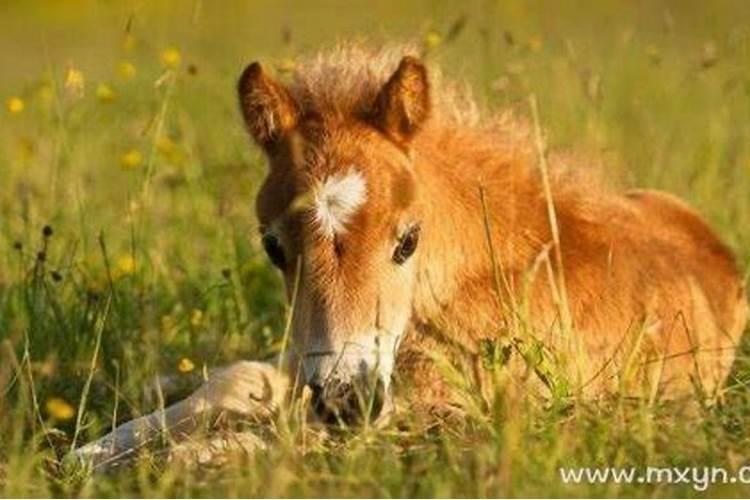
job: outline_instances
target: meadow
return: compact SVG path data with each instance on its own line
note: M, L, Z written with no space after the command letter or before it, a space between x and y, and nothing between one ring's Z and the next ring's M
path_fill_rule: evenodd
M239 359L262 359L280 350L287 312L282 285L259 244L252 203L266 164L242 126L235 91L236 78L247 63L259 59L281 77L304 55L339 40L414 41L429 61L441 65L447 75L468 81L486 112L510 108L527 117L529 96L536 96L549 147L583 152L613 186L662 188L682 197L703 213L737 255L747 282L750 264L750 4L743 1L474 1L427 0L391 1L139 1L4 1L0 21L0 181L0 496L197 496L403 496L407 497L564 496L749 496L750 484L716 484L701 492L689 484L565 484L558 467L724 467L732 472L749 462L750 438L750 344L742 346L722 404L710 406L634 401L616 397L603 401L553 400L546 404L498 393L495 403L469 411L466 419L440 429L407 422L382 429L354 429L332 440L316 440L295 413L285 416L264 431L272 445L266 452L229 458L222 465L185 466L154 455L129 468L96 477L61 462L67 450L106 432L115 423L149 411L193 387L207 369ZM168 376L184 389L165 396L154 386L156 376Z

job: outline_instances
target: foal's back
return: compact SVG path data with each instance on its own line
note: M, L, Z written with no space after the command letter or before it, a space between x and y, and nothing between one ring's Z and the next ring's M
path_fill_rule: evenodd
M668 398L688 394L696 385L707 395L713 395L729 374L747 319L747 303L741 278L733 255L697 213L676 197L657 191L637 190L611 199L596 208L596 213L581 214L581 210L561 208L561 243L574 323L583 336L590 363L587 375L597 378L590 389L611 387L612 382L621 383L627 363L635 359L635 387L658 387ZM636 350L639 356L629 359Z

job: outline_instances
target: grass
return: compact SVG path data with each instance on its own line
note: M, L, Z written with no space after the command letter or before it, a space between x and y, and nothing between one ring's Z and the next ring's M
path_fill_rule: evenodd
M270 429L274 444L268 452L233 459L223 466L192 469L148 459L134 469L96 478L61 468L58 459L72 445L100 435L113 424L154 409L160 402L152 384L156 375L173 375L189 387L204 369L242 358L259 359L281 349L286 313L281 284L259 247L251 206L265 168L260 153L248 143L236 106L233 82L246 63L259 58L282 73L299 55L340 38L367 34L375 40L422 39L430 59L442 62L448 74L467 78L487 108L515 107L530 116L528 96L536 95L541 123L550 147L581 149L606 167L607 178L617 185L664 188L685 198L705 215L737 253L746 276L750 265L750 53L749 6L744 2L504 2L381 2L344 8L333 1L281 7L272 2L20 2L5 6L0 25L0 93L6 106L0 118L0 338L0 495L7 496L700 496L748 496L749 485L722 483L700 493L689 484L564 484L557 471L560 466L721 466L733 470L746 463L750 439L750 392L746 389L748 348L743 348L725 405L688 411L675 404L613 400L570 404L562 397L542 405L507 384L487 408L467 389L467 400L477 403L466 419L440 430L411 423L319 441L293 414Z

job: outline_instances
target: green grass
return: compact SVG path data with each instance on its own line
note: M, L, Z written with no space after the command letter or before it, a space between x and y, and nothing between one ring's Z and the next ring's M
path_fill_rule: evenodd
M748 496L750 485L716 485L701 493L688 485L568 485L559 480L558 466L720 466L734 469L747 462L750 445L750 392L737 380L724 406L690 411L665 403L652 405L622 400L541 405L506 387L491 406L439 431L413 422L319 442L293 418L274 427L270 451L229 461L225 466L192 470L147 459L134 469L95 478L61 469L57 459L73 444L79 407L83 411L78 443L100 435L112 424L157 407L151 386L156 375L176 375L189 384L200 370L243 358L257 359L279 350L286 311L281 284L258 246L251 204L265 168L261 154L249 144L236 108L235 79L245 64L257 58L280 70L308 51L346 37L367 36L374 40L439 40L426 57L441 63L447 74L466 78L487 110L511 106L528 115L528 95L537 95L542 123L552 147L581 150L602 166L614 185L664 188L688 200L707 217L737 253L746 276L750 261L750 4L741 1L621 2L382 2L295 2L279 8L274 2L101 2L73 0L17 3L4 6L0 27L0 98L21 98L23 111L0 113L0 478L0 496L624 496ZM181 64L169 70L161 59L170 46L180 51ZM735 376L746 381L748 349L743 349ZM42 236L47 224L54 234Z

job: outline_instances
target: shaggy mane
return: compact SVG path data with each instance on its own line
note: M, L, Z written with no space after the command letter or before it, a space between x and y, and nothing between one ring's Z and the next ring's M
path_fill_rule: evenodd
M299 63L293 71L290 91L295 100L304 110L315 109L342 116L364 114L371 109L379 91L396 69L403 56L419 56L419 49L414 45L392 45L372 46L361 43L346 43L323 50ZM444 80L439 67L428 63L433 118L442 122L467 126L476 125L480 122L478 108L467 85Z
M375 45L363 42L346 42L322 49L312 55L302 58L293 70L288 88L293 98L305 111L313 110L341 117L366 114L370 111L380 90L397 68L402 58L407 55L421 57L419 47L414 44L387 44ZM460 156L462 151L469 155L473 151L493 149L498 157L509 154L518 158L523 157L526 168L536 169L538 154L534 147L531 123L524 113L513 107L482 114L467 82L446 78L439 65L422 59L429 72L432 126L442 132L445 147ZM610 190L602 178L600 154L575 152L567 149L548 150L551 181L558 196L582 197L590 202Z

